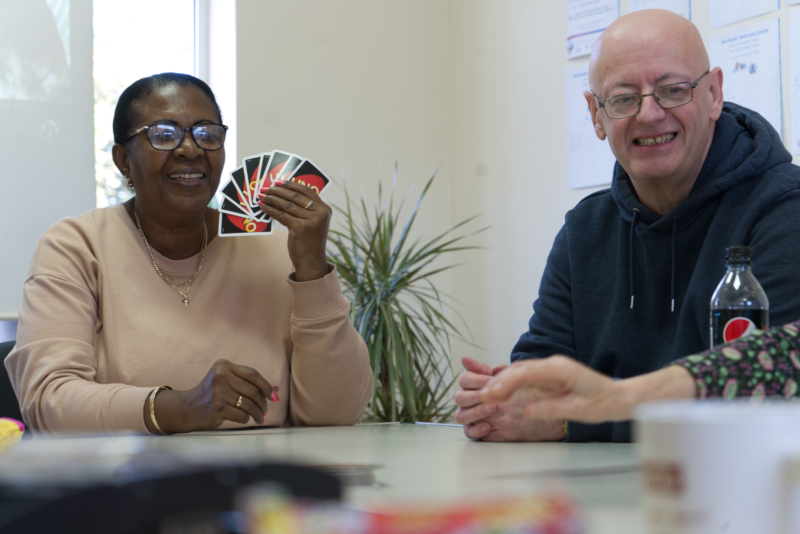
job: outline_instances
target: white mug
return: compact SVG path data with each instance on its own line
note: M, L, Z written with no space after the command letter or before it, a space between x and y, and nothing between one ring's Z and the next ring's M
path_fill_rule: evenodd
M770 402L755 404L747 401L670 401L641 405L636 411L635 437L640 444L646 519L650 534L779 534L796 532L793 517L792 495L800 477L792 475L800 463L800 403Z

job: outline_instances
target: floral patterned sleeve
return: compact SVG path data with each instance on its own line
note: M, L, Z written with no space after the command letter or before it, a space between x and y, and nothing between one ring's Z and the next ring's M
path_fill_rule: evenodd
M689 356L677 360L672 364L683 366L695 377L697 388L697 399L721 398L750 397L756 398L773 397L798 398L798 384L800 380L800 321L764 331L756 330L752 335L698 354Z

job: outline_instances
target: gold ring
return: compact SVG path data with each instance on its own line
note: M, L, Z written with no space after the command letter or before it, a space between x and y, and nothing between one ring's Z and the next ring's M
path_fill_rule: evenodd
M309 202L305 205L304 209L306 209L306 210L313 204L313 200L309 200Z
M241 406L243 399L242 395L240 395L237 402L235 407L238 408Z

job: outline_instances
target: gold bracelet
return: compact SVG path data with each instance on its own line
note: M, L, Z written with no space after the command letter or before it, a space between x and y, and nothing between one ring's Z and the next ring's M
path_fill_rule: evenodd
M563 421L562 426L565 437L565 439L568 433L568 421L564 420L566 421Z
M151 392L149 400L149 404L150 414L151 420L155 428L161 435L167 435L160 427L157 422L155 415L154 408L154 404L155 398L159 390L162 389L172 390L171 386L162 385L157 387Z

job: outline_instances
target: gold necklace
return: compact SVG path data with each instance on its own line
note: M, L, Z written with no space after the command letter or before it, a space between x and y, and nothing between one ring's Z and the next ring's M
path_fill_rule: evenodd
M207 245L207 226L204 221L204 236L201 251L201 255L196 268L190 279L185 282L178 284L172 281L164 274L155 258L143 231L138 215L134 208L134 216L139 232L142 237L155 269L158 274L162 279L173 287L183 298L183 304L187 306L190 302L188 298L188 294L191 288L192 283L198 274L203 264L205 254ZM188 286L185 292L181 292L178 287Z

